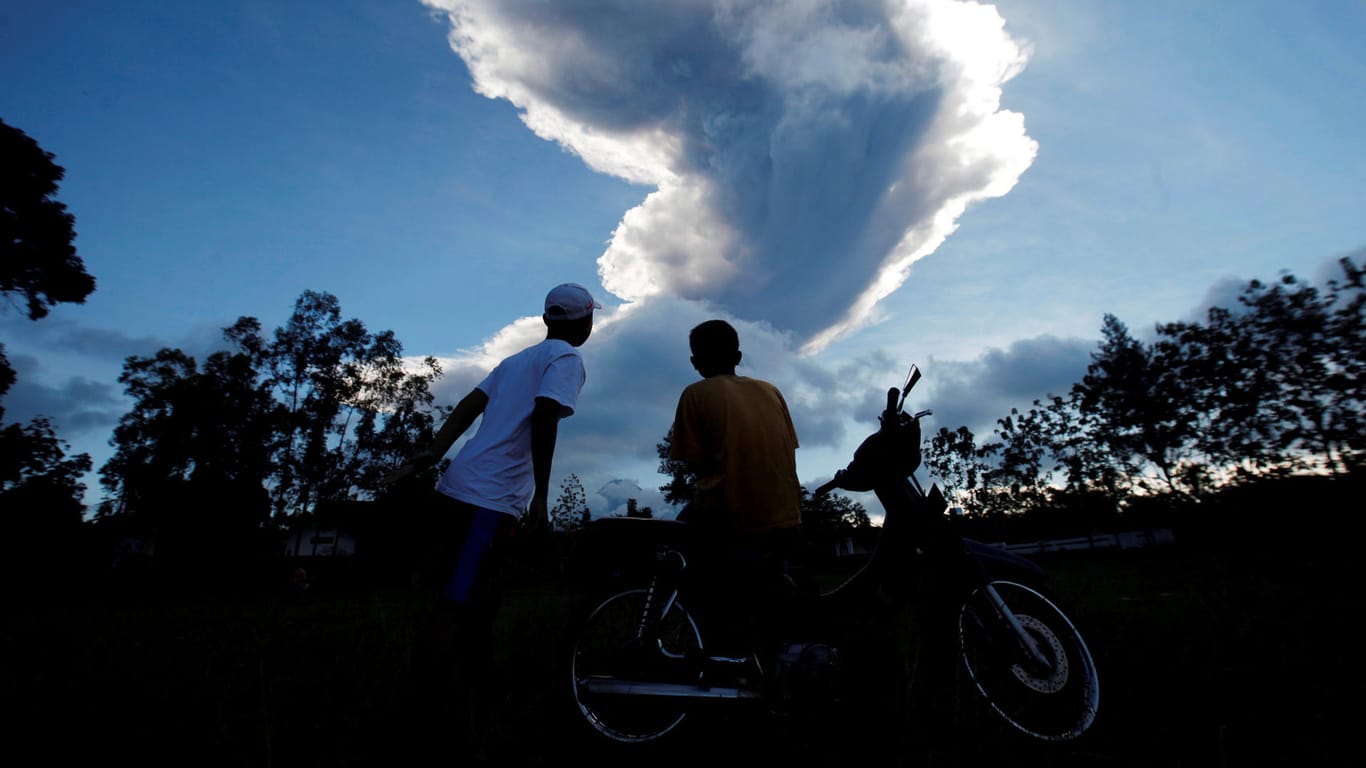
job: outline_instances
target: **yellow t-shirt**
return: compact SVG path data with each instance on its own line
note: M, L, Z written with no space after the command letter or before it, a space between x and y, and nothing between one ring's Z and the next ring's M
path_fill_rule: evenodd
M722 519L729 519L735 533L756 533L797 525L800 521L800 484L797 477L795 456L798 440L786 402L776 386L761 380L735 375L716 375L686 386L678 401L671 444L671 458L687 462L697 475L698 504L704 516L722 510Z

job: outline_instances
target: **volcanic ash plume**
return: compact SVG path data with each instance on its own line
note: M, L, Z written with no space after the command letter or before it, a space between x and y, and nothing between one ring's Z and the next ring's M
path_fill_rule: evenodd
M423 0L449 18L451 47L466 61L479 94L512 102L531 131L576 153L593 169L654 188L620 222L598 264L604 288L629 303L659 294L706 302L733 315L789 330L813 351L873 318L877 303L903 284L912 263L939 247L970 203L1009 192L1038 149L1019 114L1000 109L1001 86L1023 68L1029 51L1006 33L995 7L955 0L730 2L557 2L542 0Z

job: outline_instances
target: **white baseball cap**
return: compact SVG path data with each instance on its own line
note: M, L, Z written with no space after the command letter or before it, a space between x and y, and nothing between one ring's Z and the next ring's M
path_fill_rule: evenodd
M581 285L574 283L565 283L552 288L545 298L545 317L550 320L576 320L590 315L594 309L600 309L601 305L593 299L590 293Z

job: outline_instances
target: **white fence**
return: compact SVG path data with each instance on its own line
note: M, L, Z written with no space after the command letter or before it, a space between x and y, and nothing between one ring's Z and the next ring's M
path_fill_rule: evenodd
M1103 534L1071 538L1008 544L1001 541L990 545L1011 552L1020 554L1101 549L1133 549L1162 544L1168 544L1174 542L1174 535L1171 529L1157 529L1153 530L1124 532L1116 534Z

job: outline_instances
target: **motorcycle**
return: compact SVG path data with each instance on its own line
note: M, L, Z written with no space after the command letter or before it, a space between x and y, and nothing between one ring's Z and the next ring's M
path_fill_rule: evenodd
M667 744L710 714L748 704L779 714L823 712L886 688L888 682L939 669L938 683L919 686L941 696L966 699L1005 732L1044 742L1074 741L1094 723L1099 703L1098 670L1078 629L1046 589L1044 571L1032 561L957 534L947 514L947 502L937 485L925 491L914 474L920 464L921 420L930 410L907 414L903 405L922 373L913 365L902 387L889 389L879 428L862 442L848 465L813 493L820 497L835 489L873 493L886 514L874 548L854 573L833 586L797 583L788 569L774 600L779 616L764 645L747 653L719 652L711 641L720 628L690 576L697 542L689 524L667 519L602 518L590 523L585 540L599 542L589 557L601 579L570 624L563 660L572 716L594 739L617 745ZM899 641L875 641L907 605L920 625L921 651L930 657L897 668ZM902 680L898 692L916 688L916 680Z

